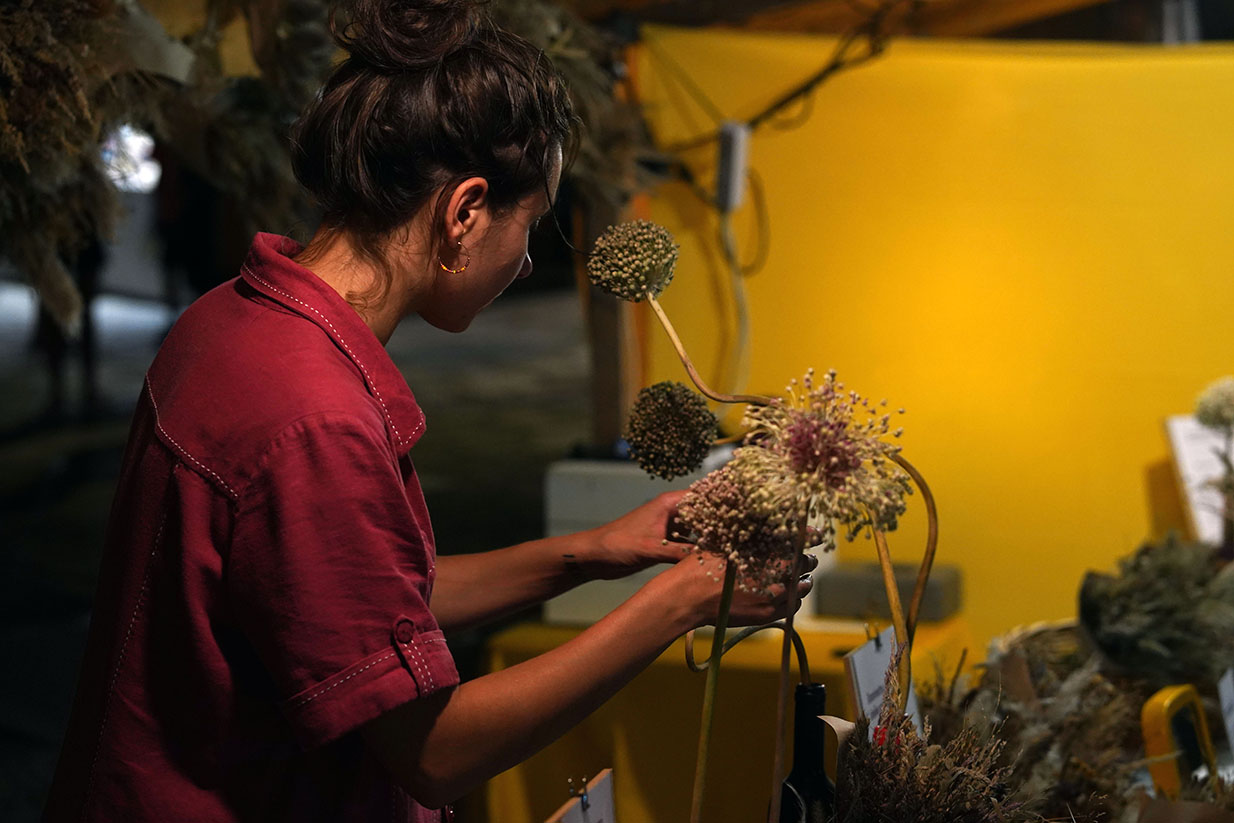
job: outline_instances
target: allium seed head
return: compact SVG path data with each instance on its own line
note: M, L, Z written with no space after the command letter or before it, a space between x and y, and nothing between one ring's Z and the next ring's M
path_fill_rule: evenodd
M798 547L803 524L821 517L823 547L833 548L836 530L842 527L848 540L867 528L892 531L906 508L905 497L911 490L908 477L892 460L900 448L881 439L890 434L890 415L840 384L832 370L816 385L812 371L788 387L787 397L766 406L749 407L745 422L751 427L744 444L725 466L692 485L678 507L678 519L689 532L682 536L694 542L701 550L723 555L736 565L739 580L752 589L784 582Z
M739 450L729 463L692 484L677 509L677 521L687 530L677 536L692 541L702 551L722 556L736 567L739 584L745 589L763 590L783 580L794 552L800 523L790 512L767 505L757 484L762 480L757 473L749 471L742 455L758 448Z
M607 229L596 242L588 261L588 271L591 282L603 291L628 301L639 302L649 293L657 297L671 282L679 250L670 232L661 226L646 220L637 220L618 224Z
M855 391L846 391L832 370L816 383L812 369L800 382L794 381L788 386L787 397L767 406L749 408L745 423L751 427L746 443L755 444L764 451L758 462L765 477L788 475L794 479L791 493L775 505L807 507L811 514L826 518L834 526L843 526L850 539L867 526L892 531L906 507L904 499L911 490L907 476L890 460L901 448L882 439L887 436L899 437L900 429L891 430L891 415L875 411L880 404L872 404ZM769 482L766 488L779 488Z
M680 382L664 381L641 390L630 415L625 434L633 456L644 470L652 475L668 479L687 474L700 468L717 435L717 420L702 397Z
M1198 396L1195 413L1196 420L1206 426L1223 430L1234 427L1234 377L1226 376L1212 383Z

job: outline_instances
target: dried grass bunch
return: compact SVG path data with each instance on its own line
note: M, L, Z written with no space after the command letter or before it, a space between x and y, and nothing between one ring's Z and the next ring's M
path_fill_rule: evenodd
M927 721L923 735L918 733L912 720L897 709L899 686L896 664L888 669L883 707L871 735L868 720L859 721L847 747L843 751L837 765L837 823L1025 823L1042 820L1013 791L1012 774L1004 756L1004 742L974 726L963 726L946 739L931 743L932 731Z

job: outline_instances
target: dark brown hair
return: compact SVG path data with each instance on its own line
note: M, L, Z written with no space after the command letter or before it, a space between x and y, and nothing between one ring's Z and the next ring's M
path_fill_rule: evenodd
M297 178L321 207L326 233L346 233L359 253L382 268L381 252L392 232L407 223L439 191L475 175L488 181L490 202L499 213L546 184L552 157L572 139L575 120L565 84L546 56L529 42L496 26L479 5L471 0L350 0L332 10L331 25L336 40L348 54L292 128L292 163ZM446 203L435 203L435 217ZM433 234L434 251L441 238Z

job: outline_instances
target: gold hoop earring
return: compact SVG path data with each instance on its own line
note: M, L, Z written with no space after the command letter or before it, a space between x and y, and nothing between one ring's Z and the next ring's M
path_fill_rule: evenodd
M456 274L464 272L468 267L471 261L471 256L463 247L462 241L460 239L457 243L458 253L466 255L466 262L461 266L457 268L450 268L439 258L439 265L443 271L452 274Z

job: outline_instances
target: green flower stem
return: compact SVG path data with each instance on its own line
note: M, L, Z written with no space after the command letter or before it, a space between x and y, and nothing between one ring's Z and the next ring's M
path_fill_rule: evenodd
M771 629L787 631L786 622L782 620L770 623L746 628L726 637L722 653L727 654L733 647L754 634ZM794 630L791 635L793 645L797 656L799 673L801 671L801 682L808 684L812 682L808 657L799 633ZM687 666L692 672L699 673L706 671L710 663L710 658L701 664L697 663L694 657L693 648L694 630L685 635L685 655Z
M653 294L645 292L646 302L650 305L668 336L690 378L701 394L717 402L733 404L744 403L756 405L768 405L772 403L772 398L758 395L731 395L719 393L711 389L704 381L692 362L665 311Z
M700 823L706 780L706 773L719 672L735 582L736 568L733 562L727 561L719 608L712 641L712 650L708 668L703 702L702 719L693 789L690 819L691 823Z
M781 794L781 785L784 778L784 758L786 743L786 722L790 688L790 661L791 639L795 634L793 623L799 600L797 583L800 573L800 561L804 551L808 533L808 511L803 518L795 545L796 549L787 582L788 610L785 620L785 630L782 649L773 756L772 781L768 823L779 823Z
M875 528L873 534L877 549L893 623L899 657L899 674L900 689L898 697L898 713L903 714L906 708L911 682L911 650L905 618L885 534Z
M913 641L919 614L934 561L938 539L938 530L937 507L933 494L921 473L898 453L891 457L911 478L921 491L926 508L928 519L927 543L919 571L906 620L906 631L909 645Z

